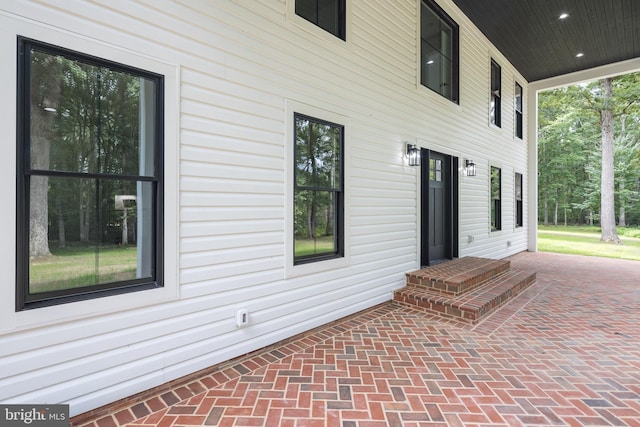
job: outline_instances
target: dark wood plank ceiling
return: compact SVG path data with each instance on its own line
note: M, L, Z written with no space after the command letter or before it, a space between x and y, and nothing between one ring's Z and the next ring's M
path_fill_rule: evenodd
M452 0L508 59L529 82L534 81L630 59L640 57L640 0ZM561 13L568 13L568 17L563 20L558 19ZM575 57L579 53L584 53L583 57Z

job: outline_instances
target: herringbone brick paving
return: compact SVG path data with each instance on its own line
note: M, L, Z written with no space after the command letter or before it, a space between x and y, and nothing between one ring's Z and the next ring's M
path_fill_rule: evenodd
M93 426L287 426L384 427L453 426L640 426L640 264L636 262L539 253L522 253L510 258L514 267L538 270L538 281L514 300L476 326L443 321L419 311L389 302L255 356L237 365L168 389L161 389L157 394L87 424Z

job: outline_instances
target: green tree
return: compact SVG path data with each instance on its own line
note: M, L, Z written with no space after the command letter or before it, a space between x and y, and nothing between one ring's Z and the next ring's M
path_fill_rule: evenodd
M116 175L138 175L140 151L139 120L140 110L140 79L124 72L35 51L31 63L33 84L40 90L32 90L31 110L31 125L32 167L44 170L63 171L86 174L105 173ZM59 247L65 247L71 241L87 244L94 243L115 243L122 235L113 228L127 229L130 222L135 230L135 212L129 209L125 225L124 212L115 210L115 195L135 195L137 191L131 181L94 178L89 176L76 179L52 176L32 178L32 190L30 244L32 258L50 255L49 244L57 239ZM51 107L45 112L42 105Z
M54 138L53 125L59 105L62 91L60 81L58 77L63 67L61 58L40 54L34 50L31 54L30 111L30 125L31 151L30 156L32 169L49 169L51 146ZM49 208L47 201L47 196L49 185L49 179L45 176L32 176L30 182L30 196L32 200L29 213L30 219L29 235L30 253L30 258L37 258L51 255L49 247L48 234Z
M542 217L545 224L552 222L557 226L559 211L562 209L565 224L570 220L569 216L575 199L575 193L581 191L581 185L586 174L584 165L588 153L585 134L589 132L589 126L585 126L581 117L580 110L575 107L581 95L578 89L571 86L554 91L542 93L540 97L539 118L540 122L539 139L539 197ZM551 213L552 221L548 220Z
M553 90L541 94L539 105L539 181L540 219L548 224L550 211L553 211L553 222L557 223L558 209L563 209L565 220L579 222L599 220L602 228L602 241L619 242L616 229L616 216L623 227L638 209L638 192L639 182L637 160L639 156L637 147L640 117L638 102L640 95L640 74L636 73Z

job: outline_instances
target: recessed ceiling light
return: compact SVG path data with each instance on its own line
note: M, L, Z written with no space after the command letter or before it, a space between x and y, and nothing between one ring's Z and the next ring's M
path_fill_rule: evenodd
M433 64L435 61L433 60L428 60L427 63L429 65Z
M563 13L559 15L559 19L562 20L563 20L569 17L569 14L567 13Z
M580 58L584 56L584 53L580 52L581 53L576 54L576 58Z

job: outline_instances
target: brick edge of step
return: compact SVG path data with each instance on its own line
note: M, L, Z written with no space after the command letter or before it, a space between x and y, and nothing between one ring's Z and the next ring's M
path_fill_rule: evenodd
M448 296L455 296L463 294L481 285L485 281L510 270L510 261L506 260L496 260L488 259L480 265L475 266L471 269L457 272L455 270L458 265L464 262L465 258L460 259L434 267L430 267L406 273L406 282L407 286L431 290L436 293ZM442 274L442 270L445 270L450 267L455 273L449 275ZM474 263L482 259L471 257L466 257L473 259ZM430 275L431 271L435 271L433 275Z
M440 293L429 288L410 286L406 286L395 291L393 300L411 307L416 308L447 318L461 321L472 324L476 324L483 318L489 315L532 285L536 279L536 273L522 270L508 270L500 275L487 279L476 287L473 292L459 295L448 295ZM495 294L492 298L486 298L489 292ZM514 283L515 279L521 279Z

